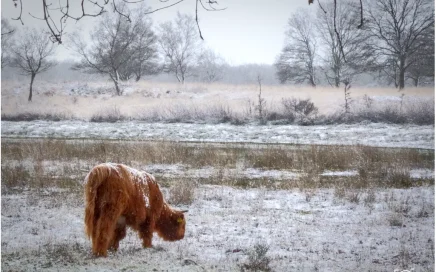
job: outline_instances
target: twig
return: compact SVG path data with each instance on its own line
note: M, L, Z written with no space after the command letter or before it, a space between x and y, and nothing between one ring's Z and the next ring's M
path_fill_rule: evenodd
M201 39L204 40L204 38L203 38L199 24L198 17L198 2L200 1L201 3L201 0L197 0L196 1L196 11L195 9L196 18L195 18L197 26L199 33Z
M361 29L362 28L364 24L363 11L363 5L362 0L360 0L360 11L361 15L360 13L361 17L360 24L356 27L359 29Z
M342 57L343 57L345 63L347 62L345 56L344 50L343 49L342 40L339 33L337 29L336 22L337 4L337 0L334 0L334 30L336 34L340 49Z

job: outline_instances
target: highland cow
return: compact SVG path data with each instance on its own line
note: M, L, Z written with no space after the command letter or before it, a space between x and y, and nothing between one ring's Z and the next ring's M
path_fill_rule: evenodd
M145 172L137 170L121 164L104 163L96 166L89 172L84 181L85 193L85 232L92 242L92 251L97 256L107 256L107 249L117 251L119 243L126 235L127 225L138 233L143 242L143 247L148 248L152 246L152 236L155 231L164 241L175 241L184 238L185 224L184 211L177 211L171 208L165 201L159 187L153 176Z

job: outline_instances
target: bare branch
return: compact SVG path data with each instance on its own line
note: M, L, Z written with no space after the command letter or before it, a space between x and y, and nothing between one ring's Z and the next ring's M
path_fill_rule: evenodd
M10 18L13 20L19 20L23 26L24 24L24 22L22 20L22 11L23 9L22 0L19 0L20 4L20 12L18 17L16 18ZM17 4L15 2L15 8Z
M363 5L362 0L360 0L360 13L361 17L360 24L356 27L359 29L361 29L362 28L364 24L363 9Z
M203 40L205 39L203 38L199 24L198 17L198 3L199 1L202 2L199 0L196 0L196 8L195 12L196 16L195 19L199 33L200 38Z
M318 0L318 3L321 10L326 14L327 14L327 12L321 4L322 3Z
M162 7L145 13L143 14L151 14L158 11L169 8L178 4L184 1L185 0L180 0L176 2L167 6ZM160 2L165 2L170 1L168 0L166 1L162 1Z
M337 40L339 44L339 48L341 52L341 54L345 62L346 62L345 54L344 51L341 37L338 31L336 23L337 4L336 0L334 0L334 16L333 20L334 24L334 30L336 34Z

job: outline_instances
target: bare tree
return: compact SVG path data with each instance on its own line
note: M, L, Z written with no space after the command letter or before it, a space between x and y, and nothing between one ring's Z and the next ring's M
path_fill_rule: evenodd
M28 75L31 77L28 101L32 101L32 89L35 78L37 74L44 72L53 67L56 63L48 58L54 55L55 51L54 44L50 41L50 37L46 34L40 31L34 29L25 31L17 40L17 42L12 49L11 66L18 68L23 75Z
M415 87L419 86L420 82L422 78L434 78L435 70L435 44L434 25L425 30L425 33L418 40L419 45L417 51L409 58L409 62L411 63L406 72L406 78L412 80Z
M345 1L335 7L329 4L324 7L328 10L336 9L336 18L333 18L321 9L318 12L318 16L317 27L319 31L324 51L323 58L326 65L325 76L330 85L337 87L342 83L345 85L345 90L351 83L355 76L371 69L374 65L375 58L373 50L369 45L367 41L368 37L365 31L357 30L356 27L359 16L357 16L358 10L354 9L350 2Z
M144 6L139 10L131 17L130 27L132 31L122 31L120 39L130 40L129 36L134 35L132 42L128 47L128 49L126 53L131 55L129 62L122 66L119 73L121 80L128 80L134 76L136 81L140 80L142 76L157 74L160 70L158 59L157 37L152 30L152 22L150 18L146 16L143 16L142 11L147 10Z
M193 17L184 14L178 13L174 21L175 22L166 22L160 25L159 33L160 32L159 42L163 57L164 57L164 72L170 73L174 74L179 82L184 83L186 78L194 75L195 68L201 45L199 37L196 35L195 24Z
M199 76L202 81L210 83L218 81L223 78L223 68L225 64L224 60L221 56L210 49L207 49L202 51L198 58L198 65L197 67Z
M129 14L130 22L124 17L119 14L112 15L104 14L100 23L92 32L92 39L91 44L85 43L83 39L76 35L70 39L74 49L81 57L81 61L72 68L94 74L108 75L113 82L116 90L116 95L123 95L119 85L121 80L127 80L134 76L139 80L142 75L157 73L157 50L156 37L151 29L151 22L149 18L142 16L141 12L136 13L135 15L130 13L125 6L119 8L125 14Z
M15 33L15 28L12 27L6 19L2 18L1 21L1 68L3 68L10 63L11 53L11 49L13 46L13 37Z
M421 47L420 39L426 32L426 30L434 25L434 1L426 0L375 0L372 7L368 11L369 20L367 26L372 35L377 41L373 46L380 56L380 58L395 60L395 64L398 71L398 85L399 89L405 88L405 76L408 69L414 62L412 58Z
M300 10L295 12L288 21L288 28L285 33L286 39L285 45L275 63L278 78L281 83L285 83L291 81L298 84L299 83L308 82L311 86L316 87L316 81L315 72L316 40L314 29L313 20L308 12L304 10Z

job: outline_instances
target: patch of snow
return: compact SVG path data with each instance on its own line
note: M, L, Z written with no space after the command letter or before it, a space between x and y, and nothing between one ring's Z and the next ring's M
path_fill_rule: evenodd
M294 179L298 177L298 174L293 172L282 170L265 170L254 168L246 168L241 174L246 177L251 178L270 178L276 180L290 179Z
M434 170L430 169L412 169L411 168L410 173L411 178L422 179L430 179L435 177L435 175Z
M322 176L355 176L359 175L358 171L354 170L350 170L348 171L325 171L325 172L320 175Z

